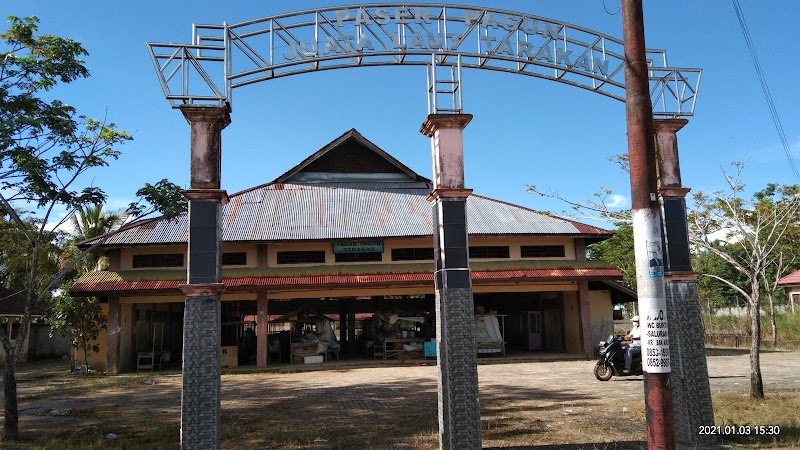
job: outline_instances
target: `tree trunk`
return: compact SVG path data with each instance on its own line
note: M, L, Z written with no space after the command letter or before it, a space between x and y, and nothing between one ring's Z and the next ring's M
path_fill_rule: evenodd
M19 436L18 424L19 418L17 398L17 388L15 372L18 351L17 346L12 346L11 352L7 353L4 374L4 411L5 415L4 422L4 430L2 440L5 441L17 440Z
M755 293L754 300L751 304L751 329L752 335L750 355L751 375L750 396L755 399L764 399L763 384L760 367L760 346L761 342L760 327L760 300Z
M770 292L768 295L770 311L770 317L772 336L772 345L773 351L777 346L777 340L778 338L777 333L777 329L775 315L774 299L772 294Z

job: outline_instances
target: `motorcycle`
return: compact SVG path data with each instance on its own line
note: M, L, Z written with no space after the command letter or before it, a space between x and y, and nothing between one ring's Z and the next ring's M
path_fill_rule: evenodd
M601 381L608 381L614 376L628 376L643 375L641 352L634 355L632 362L630 373L624 373L625 361L625 349L622 345L622 338L610 334L605 341L601 341L598 345L599 353L599 359L594 369L594 374L597 379Z

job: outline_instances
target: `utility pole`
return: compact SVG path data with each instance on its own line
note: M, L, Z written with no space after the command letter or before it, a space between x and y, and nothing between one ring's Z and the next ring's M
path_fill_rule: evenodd
M639 311L642 322L642 360L644 371L644 391L649 449L675 449L675 433L670 374L669 340L666 297L664 280L663 245L661 230L661 216L657 188L654 126L649 90L648 67L646 57L642 0L622 0L622 11L625 69L626 111L631 187L632 211Z

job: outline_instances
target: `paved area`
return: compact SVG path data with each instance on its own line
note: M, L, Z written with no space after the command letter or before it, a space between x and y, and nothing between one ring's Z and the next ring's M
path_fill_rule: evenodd
M579 359L566 355L544 355L535 359L523 358L500 360L482 359L478 369L481 390L516 389L538 387L554 393L573 393L592 392L592 396L613 399L638 399L642 397L641 376L615 377L607 382L597 381L593 375L594 360ZM256 375L246 370L226 375L223 389L228 386L233 389L235 379L245 383L265 381L278 377L282 383L289 383L298 388L325 389L338 391L337 395L342 395L342 389L353 385L363 387L370 384L394 384L399 390L405 386L416 389L422 387L436 390L436 366L430 361L421 361L403 366L344 361L339 363L334 362L310 368L302 365L285 365L272 367L276 372ZM712 392L748 392L750 379L749 353L741 350L708 350L709 375ZM761 352L762 376L766 392L782 390L800 391L800 352ZM364 401L362 396L355 392L352 397ZM337 401L348 402L347 395ZM390 400L402 403L402 398Z

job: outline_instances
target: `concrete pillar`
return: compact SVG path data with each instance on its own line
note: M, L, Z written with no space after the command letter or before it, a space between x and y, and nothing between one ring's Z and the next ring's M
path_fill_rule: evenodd
M656 119L654 123L658 167L658 189L662 207L664 234L665 283L670 340L669 344L672 370L671 377L677 442L693 445L713 444L717 439L712 435L702 435L696 432L702 426L714 425L714 421L704 342L704 334L697 294L697 273L692 271L689 245L685 196L690 190L682 186L678 154L677 133L688 121L684 119Z
M268 348L269 344L268 339L269 329L268 322L269 318L268 313L268 297L266 292L261 291L257 293L257 314L256 325L257 347L257 367L261 369L266 368L269 362Z
M107 332L106 365L106 373L114 375L120 373L120 334L122 330L121 321L121 311L119 297L109 297L108 301Z
M419 130L432 140L434 188L428 199L433 202L435 265L435 298L437 339L438 411L440 448L444 450L482 449L477 367L477 352L474 322L474 306L468 257L468 242L466 212L466 200L472 190L464 188L463 144L462 131L473 117L467 114L438 115L431 114Z
M350 354L355 354L358 352L356 335L356 299L348 299L347 302L347 352Z
M580 330L581 348L584 355L590 357L594 357L594 347L596 340L594 339L591 321L591 309L590 305L588 281L578 281L578 309L580 325ZM584 239L575 239L575 259L578 261L586 261L586 248Z
M180 287L186 296L184 316L183 381L181 412L181 446L182 450L218 449L220 445L220 367L221 311L220 299L223 289L221 267L221 207L227 200L227 194L221 188L221 132L230 122L228 107L204 106L187 106L180 108L191 128L191 168L190 189L183 192L189 201L189 220L187 284Z

